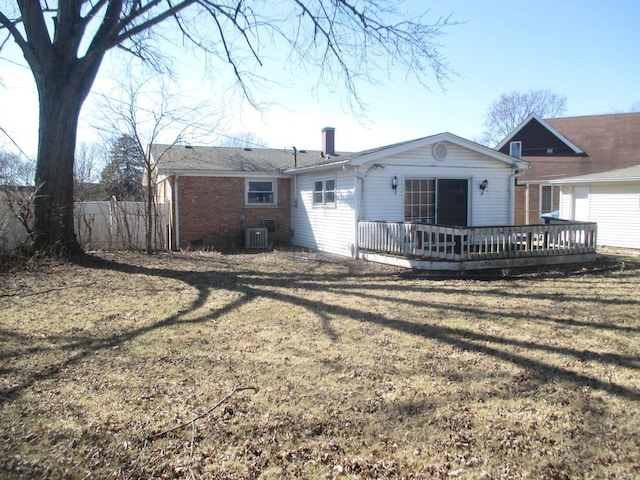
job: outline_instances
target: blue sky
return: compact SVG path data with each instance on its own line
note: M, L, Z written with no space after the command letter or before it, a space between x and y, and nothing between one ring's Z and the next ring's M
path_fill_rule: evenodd
M640 2L624 0L603 1L587 0L540 0L535 2L513 1L450 0L431 4L431 18L450 15L461 24L449 28L440 40L442 53L456 73L442 87L434 83L429 90L400 72L394 73L391 79L380 77L381 85L361 85L360 95L368 105L367 117L355 117L346 105L342 94L324 89L312 94L312 72L284 72L276 57L264 67L266 76L287 80L290 86L270 88L255 95L272 106L258 113L226 91L230 78L228 72L218 76L215 83L207 78L199 63L184 55L175 65L184 93L196 99L207 98L215 104L226 103L222 133L251 131L271 148L320 149L320 130L326 126L336 127L336 149L347 151L356 151L447 131L472 140L481 136L484 111L501 93L545 88L568 97L566 116L616 113L640 108ZM29 71L6 60L20 60L6 51L0 58L0 123L28 154L35 153L37 133L37 98ZM91 97L83 115L79 139L89 142L96 135L90 127ZM109 88L108 78L118 61L105 61L104 73L96 84L96 91ZM430 1L407 2L407 8L421 12Z

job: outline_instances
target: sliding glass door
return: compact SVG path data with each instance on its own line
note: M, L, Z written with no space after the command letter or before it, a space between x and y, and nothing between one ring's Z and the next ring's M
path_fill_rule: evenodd
M453 226L468 226L468 179L420 178L406 178L405 183L405 202L404 209L406 221Z

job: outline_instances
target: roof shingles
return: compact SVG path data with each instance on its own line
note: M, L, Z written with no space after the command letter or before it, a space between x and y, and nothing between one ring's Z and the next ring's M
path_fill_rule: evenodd
M585 152L586 156L561 157L557 156L534 156L525 158L531 162L532 168L523 174L519 179L524 182L548 181L560 178L594 174L627 167L640 164L640 112L636 113L614 114L545 119L548 124Z
M247 149L242 148L170 145L154 144L151 148L152 155L157 164L158 171L162 174L168 174L182 172L195 172L212 174L226 172L278 173L291 168L334 162L341 157L342 153L330 158L323 158L320 151L313 151L299 150L295 155L293 150L287 150L256 148Z

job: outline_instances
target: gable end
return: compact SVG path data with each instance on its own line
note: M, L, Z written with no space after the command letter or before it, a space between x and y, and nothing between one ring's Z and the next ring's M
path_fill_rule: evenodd
M522 157L532 157L551 156L572 157L587 156L582 152L577 152L561 138L535 118L531 118L529 122L520 129L505 143L499 148L498 152L508 155L510 150L510 143L518 141L522 143Z

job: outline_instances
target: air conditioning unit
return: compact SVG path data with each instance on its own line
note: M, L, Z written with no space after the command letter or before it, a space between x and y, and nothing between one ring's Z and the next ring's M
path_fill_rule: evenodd
M245 248L251 248L266 249L268 245L268 230L265 226L261 228L249 228L245 229Z

